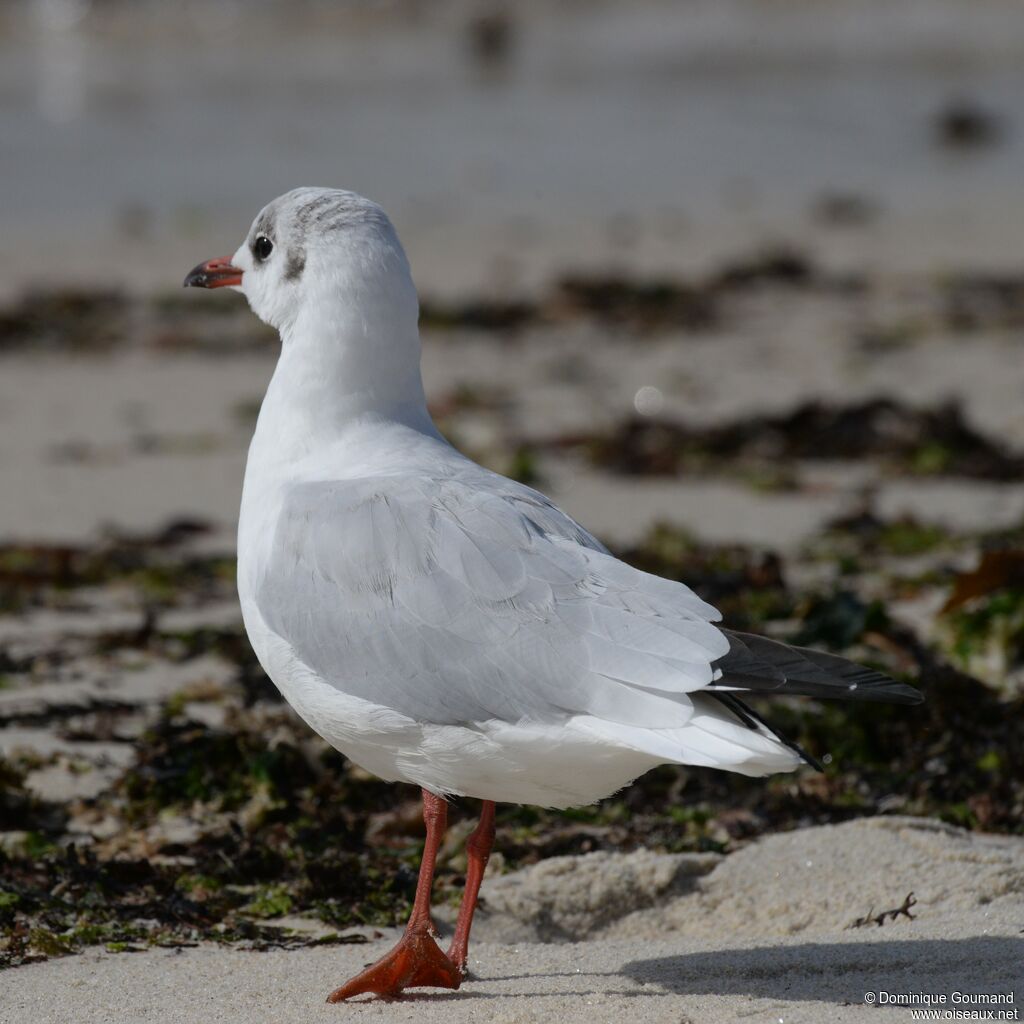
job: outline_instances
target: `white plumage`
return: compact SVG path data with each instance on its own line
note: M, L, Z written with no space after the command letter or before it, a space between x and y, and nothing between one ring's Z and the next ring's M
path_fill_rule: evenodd
M918 703L918 691L844 659L718 628L716 611L687 588L623 564L543 495L472 463L443 440L428 415L421 379L417 298L404 253L381 208L351 192L299 188L265 207L234 257L201 263L185 279L187 285L242 288L257 315L280 330L282 349L250 446L239 526L239 592L247 631L264 668L305 721L349 758L385 779L422 786L426 837L414 904L403 936L392 950L330 994L331 1003L370 993L392 998L411 987L459 988L467 969L470 928L495 835L495 800L561 807L596 801L660 762L690 763L755 775L793 768L809 756L777 734L736 694L784 691L816 696ZM466 882L450 948L441 952L430 913L432 883L451 793L481 798L480 820L466 840Z
M239 527L239 588L246 627L261 663L300 716L349 758L385 779L410 782L439 793L562 807L599 800L660 762L697 763L754 775L794 769L800 758L767 728L742 721L706 692L731 642L714 624L718 614L685 586L641 572L614 558L596 539L539 493L473 464L442 439L428 415L420 377L416 296L403 251L381 208L351 193L303 188L282 197L263 210L231 262L243 272L241 287L256 313L281 330L282 350L250 447ZM268 259L257 256L257 237L274 244Z

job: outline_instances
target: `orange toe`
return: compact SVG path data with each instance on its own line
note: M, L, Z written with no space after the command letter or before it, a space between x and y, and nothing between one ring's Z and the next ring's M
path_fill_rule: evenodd
M373 994L386 999L394 998L409 987L434 987L458 989L462 980L462 974L426 931L422 930L405 934L390 952L330 994L326 1002L335 1003L363 994Z

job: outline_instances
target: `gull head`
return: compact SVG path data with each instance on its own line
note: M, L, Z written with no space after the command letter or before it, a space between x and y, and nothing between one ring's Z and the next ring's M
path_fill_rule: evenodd
M378 333L398 327L415 330L418 305L406 257L390 220L379 205L355 193L337 189L306 187L287 192L264 207L254 220L246 238L232 256L208 260L194 268L185 278L184 285L205 288L231 287L242 292L257 316L286 336L301 324L306 331L350 334L361 329Z

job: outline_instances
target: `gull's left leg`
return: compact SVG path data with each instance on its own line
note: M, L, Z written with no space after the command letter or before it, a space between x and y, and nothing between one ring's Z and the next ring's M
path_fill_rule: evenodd
M423 789L423 814L426 827L426 836L413 910L402 938L389 953L332 993L326 1001L336 1003L360 994L372 993L391 999L407 988L420 986L458 989L462 980L462 973L437 945L434 938L436 934L430 913L431 893L437 853L447 825L447 804L441 798Z
M463 976L467 971L469 937L480 887L492 848L495 836L495 802L484 800L478 825L468 838L466 844L468 865L463 897L455 928L453 939L448 951L448 958Z

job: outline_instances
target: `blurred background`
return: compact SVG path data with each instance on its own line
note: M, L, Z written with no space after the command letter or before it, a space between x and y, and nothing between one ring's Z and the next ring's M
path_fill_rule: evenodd
M0 8L0 843L0 966L104 944L112 951L211 938L259 946L325 941L404 919L421 841L415 791L380 784L324 746L281 702L248 650L234 594L234 534L246 448L277 345L236 296L181 291L182 276L201 259L234 252L262 204L297 184L349 187L383 203L404 239L421 293L425 375L434 417L456 445L488 465L543 489L629 561L688 583L720 607L731 625L844 652L916 683L929 697L923 708L855 708L781 701L761 710L826 762L826 771L755 781L679 767L663 768L600 806L567 814L503 807L499 821L500 870L551 854L637 847L728 852L769 831L886 812L932 816L976 830L1022 831L1024 789L1020 749L1024 639L1024 7L1012 0L731 0L727 2L376 2L13 0ZM457 804L439 892L457 895L468 806Z

